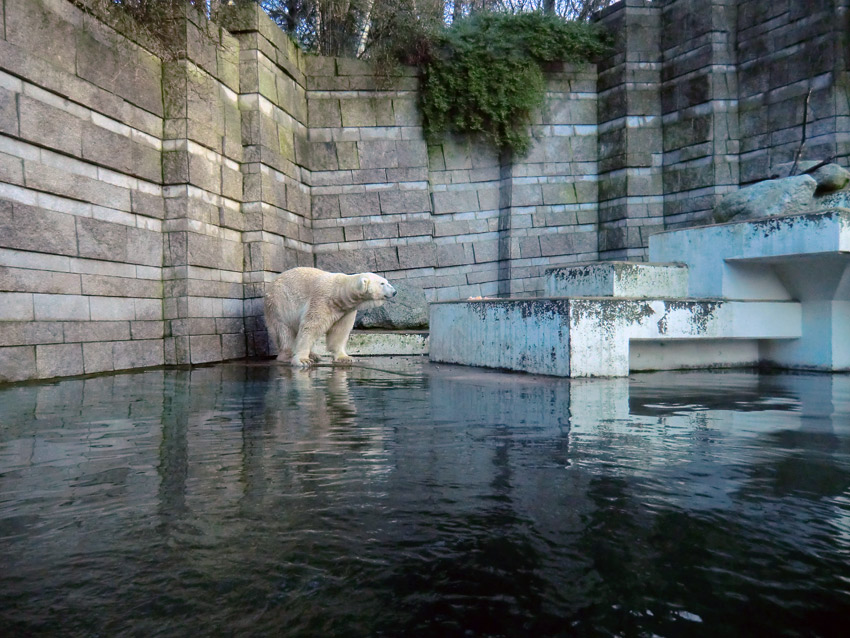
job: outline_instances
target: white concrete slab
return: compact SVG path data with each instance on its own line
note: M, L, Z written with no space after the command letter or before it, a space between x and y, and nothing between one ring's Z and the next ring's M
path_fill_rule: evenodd
M346 350L352 356L400 356L427 355L429 346L429 332L390 331L368 330L356 331L351 332ZM316 349L317 353L324 356L330 356L325 347L324 336L317 342Z
M431 304L431 361L499 368L568 377L626 376L630 370L630 344L634 341L770 340L799 338L801 326L800 304L792 302L729 302L721 300L644 300L601 298L547 298L543 299L477 300ZM679 361L654 357L645 348L640 369L693 368L706 356L704 348L692 356L683 348L677 354ZM727 352L730 365L741 364L741 353L731 346L721 350L714 346L716 353Z
M684 264L670 264L611 261L574 264L546 269L545 277L545 297L585 297L664 298L683 298L688 296L688 270Z

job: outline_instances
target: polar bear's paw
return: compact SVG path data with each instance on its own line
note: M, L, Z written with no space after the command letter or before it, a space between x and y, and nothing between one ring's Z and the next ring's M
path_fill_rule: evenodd
M302 356L304 357L295 356L292 358L291 363L292 367L296 367L305 368L315 365L315 363L309 356Z
M335 365L349 366L353 364L354 360L353 358L346 354L342 355L339 355L334 358L333 363Z

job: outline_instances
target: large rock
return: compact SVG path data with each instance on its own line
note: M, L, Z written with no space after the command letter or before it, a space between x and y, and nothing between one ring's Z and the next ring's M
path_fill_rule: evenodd
M355 328L368 329L418 329L427 328L429 314L424 290L411 286L394 284L397 291L396 296L386 302L380 307L358 312Z
M780 179L767 180L740 189L725 196L714 209L712 217L714 222L721 223L772 216L802 213L811 209L813 195L817 187L817 182L808 174Z
M823 194L840 190L846 187L850 181L850 171L837 164L813 160L799 161L796 166L791 162L782 163L775 167L771 179L789 176L792 170L798 175L806 174L811 176L817 181L817 194Z
M817 193L828 193L838 191L846 187L850 180L850 173L844 168L837 164L831 163L820 167L809 174L817 181Z

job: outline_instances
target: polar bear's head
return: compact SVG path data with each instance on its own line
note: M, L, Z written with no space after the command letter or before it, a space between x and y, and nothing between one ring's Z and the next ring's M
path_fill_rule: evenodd
M362 273L354 276L357 278L356 287L358 295L364 302L359 305L359 309L364 309L381 306L385 300L394 297L397 293L394 287L384 278L372 273Z

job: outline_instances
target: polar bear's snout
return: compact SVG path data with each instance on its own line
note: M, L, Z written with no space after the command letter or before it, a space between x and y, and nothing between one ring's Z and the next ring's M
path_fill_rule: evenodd
M385 298L390 298L394 297L397 293L396 289L392 285L388 283L382 283L382 291Z

